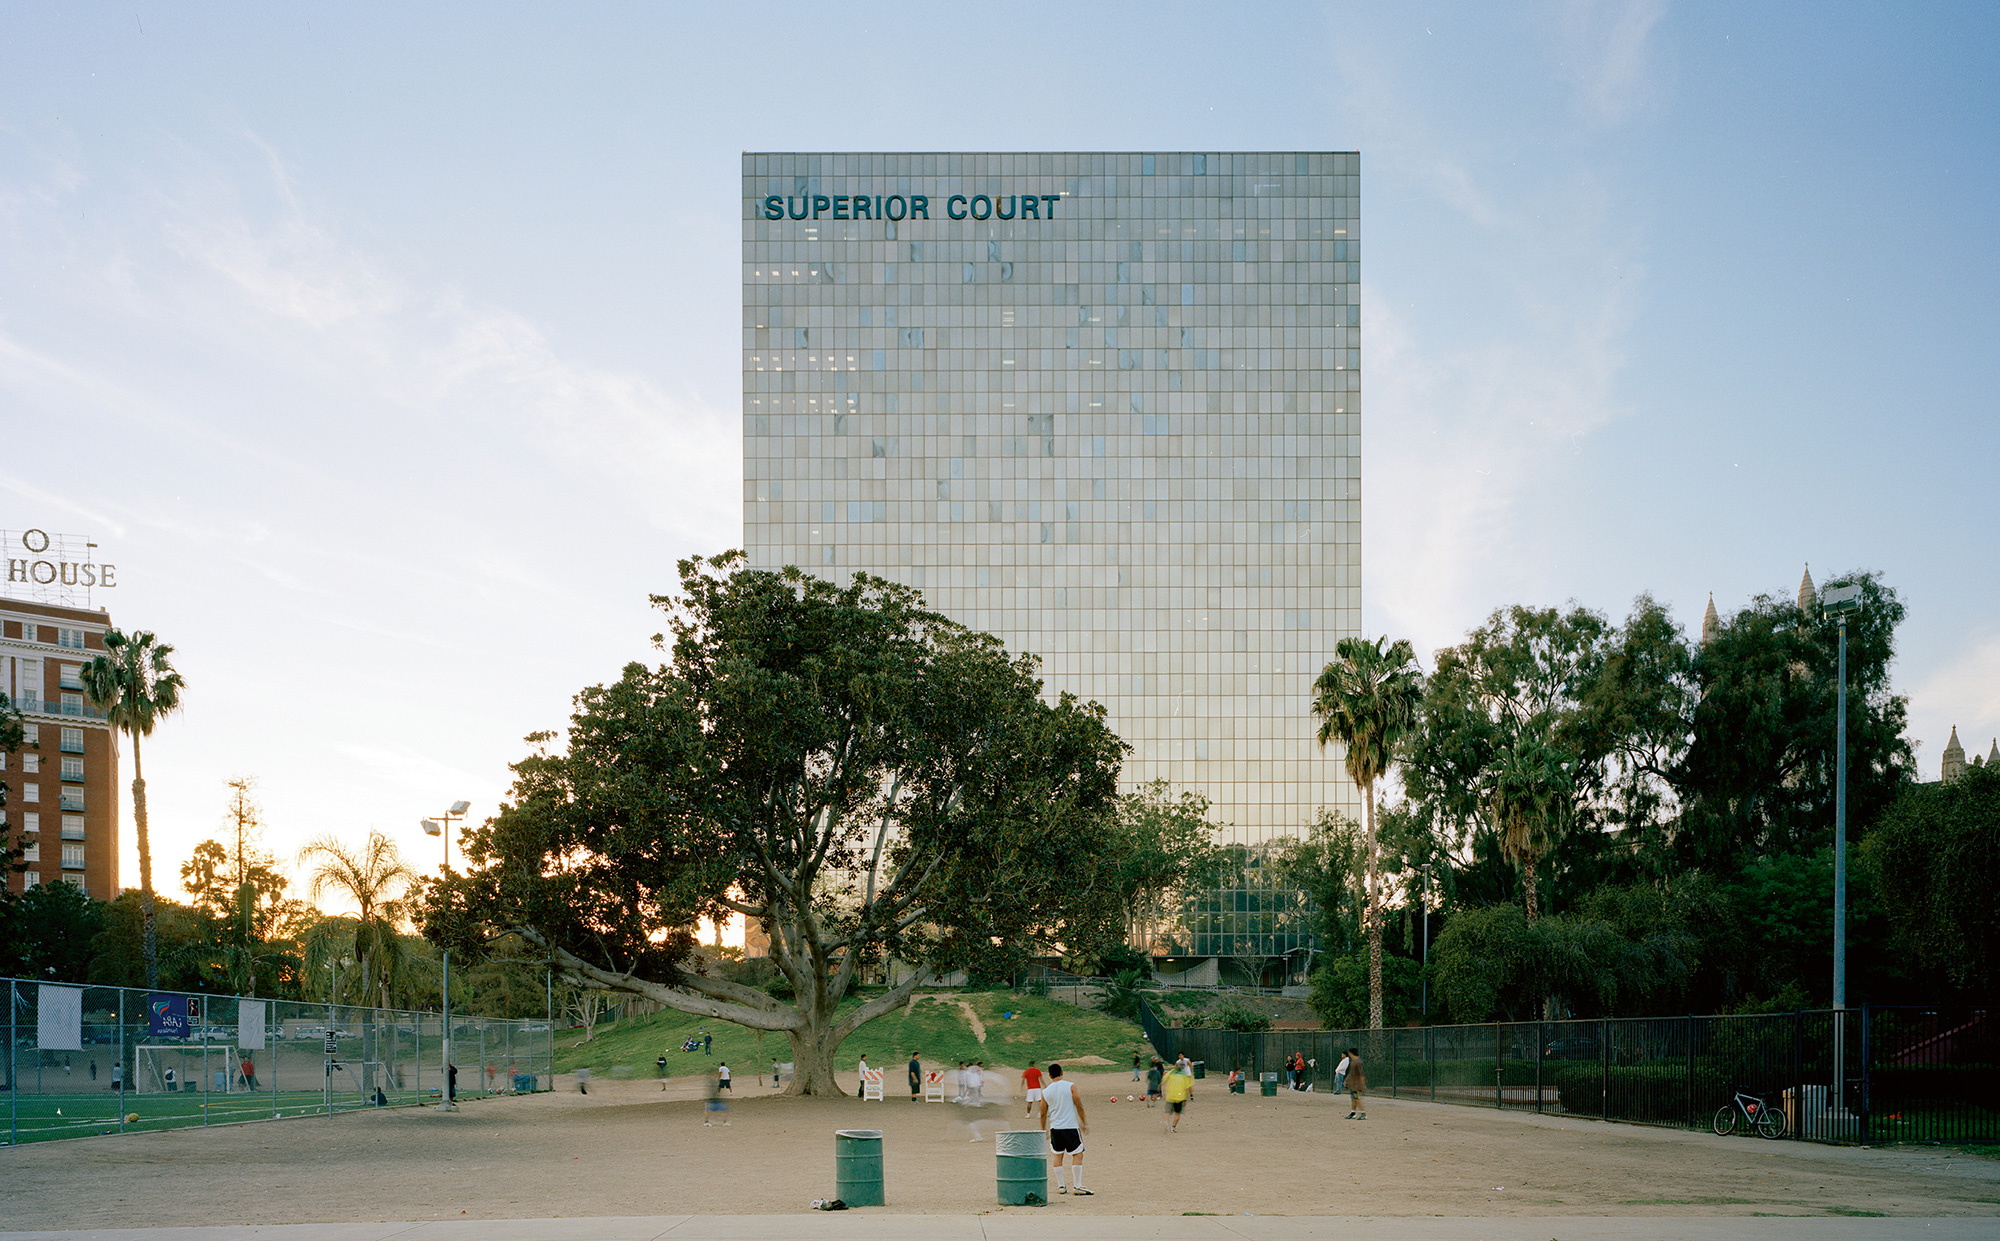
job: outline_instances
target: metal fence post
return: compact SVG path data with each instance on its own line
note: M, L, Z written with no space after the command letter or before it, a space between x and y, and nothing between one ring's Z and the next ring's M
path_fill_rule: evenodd
M18 1105L19 1085L16 1075L16 1052L18 1045L18 983L9 979L9 1059L7 1079L10 1107L10 1145L18 1145Z
M1495 1022L1493 1027L1494 1031L1494 1045L1496 1110L1504 1109L1504 1095L1502 1085L1503 1062L1502 1057L1502 1041L1504 1033L1503 1023Z
M130 1067L124 1064L125 1024L125 988L121 987L117 989L118 999L118 1021L115 1048L115 1068L119 1131L123 1133L125 1129L125 1089L127 1081L131 1076Z
M1608 1119L1610 1022L1608 1017L1601 1019L1600 1046L1601 1072L1600 1107L1600 1119Z
M1695 1081L1696 1071L1696 1042L1697 1018L1691 1014L1687 1017L1686 1052L1686 1113L1688 1126L1695 1128L1699 1128L1699 1117L1695 1099L1696 1091Z
M1865 1145L1871 1141L1872 1101L1870 1096L1871 1084L1871 1010L1869 1005L1863 1004L1861 1009L1860 1098L1860 1142Z
M1436 1027L1430 1027L1426 1030L1428 1054L1430 1086L1430 1100L1435 1104L1437 1097L1437 1082Z
M1544 1068L1543 1064L1545 1047L1547 1042L1542 1021L1538 1019L1536 1023L1535 1068L1535 1109L1538 1114L1543 1112Z

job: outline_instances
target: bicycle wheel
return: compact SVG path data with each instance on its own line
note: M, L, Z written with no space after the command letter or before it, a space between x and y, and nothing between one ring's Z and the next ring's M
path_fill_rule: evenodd
M1760 1137L1773 1140L1783 1137L1786 1131L1786 1121L1782 1111L1766 1106L1762 1110L1757 1120L1756 1129Z
M1732 1105L1719 1108L1715 1114L1712 1124L1713 1132L1719 1136L1727 1136L1731 1134L1736 1126L1737 1118L1736 1108Z

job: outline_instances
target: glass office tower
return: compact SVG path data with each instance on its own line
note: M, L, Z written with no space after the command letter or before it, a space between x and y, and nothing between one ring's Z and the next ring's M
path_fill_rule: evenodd
M1354 153L756 153L743 155L744 542L756 567L799 566L840 581L858 569L921 588L936 609L1040 657L1047 687L1101 702L1133 751L1124 770L1127 787L1158 778L1206 793L1229 837L1252 845L1299 832L1323 806L1359 812L1336 747L1317 747L1309 684L1360 619L1359 156Z

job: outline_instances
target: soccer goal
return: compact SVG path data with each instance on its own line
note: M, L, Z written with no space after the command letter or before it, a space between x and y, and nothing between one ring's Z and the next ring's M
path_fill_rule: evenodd
M134 1072L130 1088L139 1093L164 1092L239 1092L249 1089L242 1079L243 1054L235 1046L222 1044L143 1044L135 1047Z

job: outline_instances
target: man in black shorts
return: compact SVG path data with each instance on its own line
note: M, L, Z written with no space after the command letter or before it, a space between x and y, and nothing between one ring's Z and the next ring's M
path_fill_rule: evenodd
M1083 1187L1082 1160L1085 1148L1083 1140L1088 1130L1084 1107L1072 1084L1064 1079L1061 1064L1051 1064L1048 1069L1049 1083L1042 1089L1041 1112L1041 1128L1046 1132L1056 1167L1059 1193L1071 1194L1065 1158L1073 1160L1075 1167L1075 1195L1092 1196L1092 1192Z

